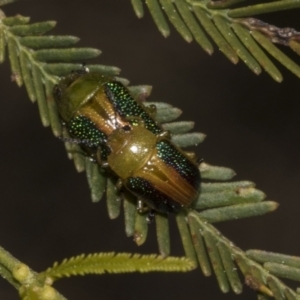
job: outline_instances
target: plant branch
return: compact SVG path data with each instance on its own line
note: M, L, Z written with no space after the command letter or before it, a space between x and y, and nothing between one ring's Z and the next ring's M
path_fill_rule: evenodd
M53 288L45 282L41 282L39 278L37 273L32 270L26 265L21 262L10 254L4 248L0 247L0 275L16 288L19 292L21 297L24 299L33 299L30 297L35 297L34 299L43 300L65 300L67 299L60 294Z

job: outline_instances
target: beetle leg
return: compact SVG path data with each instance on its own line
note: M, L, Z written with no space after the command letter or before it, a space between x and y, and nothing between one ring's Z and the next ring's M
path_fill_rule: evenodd
M144 213L148 211L148 214L146 218L147 224L149 224L153 223L155 216L155 210L153 209L149 209L149 207L142 201L144 200L138 199L137 202L137 209L139 213Z
M97 163L96 155L95 154L91 154L89 157L90 161L94 163Z
M162 133L158 134L158 141L165 139L171 140L169 139L171 139L171 135L170 131L163 131Z
M58 84L56 84L53 89L53 94L55 99L56 98L58 100L60 100L62 96L62 92L61 88L59 88Z
M148 214L146 218L147 223L149 224L153 223L155 215L155 210L151 209L146 205L142 199L138 198L137 203L137 210L139 213L143 213L148 212Z
M199 159L197 158L195 153L190 151L184 151L184 152L191 160L197 164L198 164Z
M143 213L149 211L149 207L146 205L142 199L138 198L137 201L137 210L139 213Z
M107 161L102 161L100 166L102 167L100 168L104 168L104 169L109 167L109 165Z
M139 213L143 213L144 211L144 204L142 200L140 199L138 199L137 202L137 210Z
M155 216L155 212L152 208L151 211L150 209L147 217L146 218L146 222L147 220L148 225L153 223Z
M122 189L123 185L123 183L121 179L118 179L115 185L116 189L119 191Z
M123 118L128 122L134 126L138 126L145 127L144 121L141 117L135 116L130 116Z
M154 118L157 112L157 107L153 104L151 105L150 105L146 107L145 108L146 112L153 118Z
M84 75L88 73L89 73L89 68L85 66L87 65L84 63L81 64L81 69L73 70L72 69L71 74L74 73L72 74L80 75Z
M99 164L101 168L106 169L110 166L109 165L107 161L106 160L102 160L101 155L101 149L102 148L98 147L97 152L90 156L95 160L93 161L97 162Z

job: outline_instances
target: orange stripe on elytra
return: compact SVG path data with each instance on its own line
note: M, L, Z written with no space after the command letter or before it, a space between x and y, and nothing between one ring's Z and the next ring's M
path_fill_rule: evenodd
M148 163L136 172L134 173L134 177L141 177L146 180L158 190L164 194L170 197L174 201L182 205L186 206L190 204L195 198L198 194L198 191L185 180L176 170L165 163L155 154Z
M117 128L123 127L129 123L124 122L120 116L115 110L113 106L104 93L98 93L84 105L80 109L80 114L90 119L96 126L99 130L108 136Z

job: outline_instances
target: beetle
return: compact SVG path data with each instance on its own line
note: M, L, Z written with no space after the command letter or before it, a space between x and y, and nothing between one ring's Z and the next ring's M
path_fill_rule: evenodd
M119 178L118 185L124 187L145 203L151 209L164 213L178 212L181 207L189 206L198 196L201 178L197 164L171 142L169 134L157 123L143 104L136 101L125 86L113 78L94 72L88 72L86 68L71 73L65 77L54 87L53 94L56 101L59 113L68 130L70 136L79 143L87 154L95 159L101 166L106 167Z

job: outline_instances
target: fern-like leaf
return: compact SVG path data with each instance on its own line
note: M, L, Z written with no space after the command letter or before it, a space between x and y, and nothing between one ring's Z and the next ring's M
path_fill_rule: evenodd
M192 241L200 267L204 275L210 276L213 270L218 281L219 286L223 293L227 292L231 289L234 293L238 294L242 292L242 283L237 272L239 268L245 278L246 285L258 292L258 299L269 299L269 297L277 299L299 299L299 295L276 277L287 278L298 281L300 277L299 266L300 258L254 250L244 252L223 236L210 224L205 221L198 213L188 211L187 215L189 228L192 236Z
M80 68L80 64L71 62L77 61L81 61L98 56L100 52L99 50L90 48L71 48L76 44L79 39L72 36L51 36L43 35L56 26L56 22L51 21L29 24L29 17L17 16L13 17L3 18L0 27L0 57L1 63L5 58L5 45L7 44L9 58L11 66L13 78L19 86L24 84L27 90L29 97L33 102L37 101L39 108L41 119L44 126L51 125L53 132L56 136L62 136L62 130L61 125L52 96L53 85L58 82L60 76L66 75L72 70ZM114 67L100 66L90 66L90 69L100 71L105 74L114 75L118 74L119 69Z
M276 82L281 82L283 78L280 72L269 58L268 54L277 60L298 77L300 77L300 66L295 63L291 59L275 46L275 42L289 47L299 54L300 52L300 33L291 28L279 28L250 17L255 15L296 8L300 7L299 0L294 0L278 1L247 6L239 8L228 8L242 1L243 0L202 1L198 0L145 0L151 14L160 32L166 37L171 33L165 16L167 16L170 22L178 32L188 43L194 39L208 54L213 54L213 46L208 37L210 37L229 60L235 64L241 59L256 75L260 74L263 68ZM143 16L142 9L142 0L131 1L136 14L139 18Z
M153 255L146 255L122 253L118 254L112 253L94 253L96 254L81 255L64 260L61 264L55 263L53 267L48 269L44 272L40 273L40 277L49 277L53 280L56 280L60 278L74 276L89 274L118 273L141 272L186 272L195 268L195 263L184 257L169 257L165 258L161 256Z
M186 272L192 270L196 267L195 263L185 257L163 257L155 254L147 255L124 253L117 254L113 253L98 253L87 255L81 255L64 260L61 264L55 263L54 266L39 274L30 269L29 267L14 257L0 246L0 275L10 282L18 291L20 296L24 300L65 300L66 298L61 295L51 286L55 280L65 277L75 276L89 274L118 273L141 272Z

